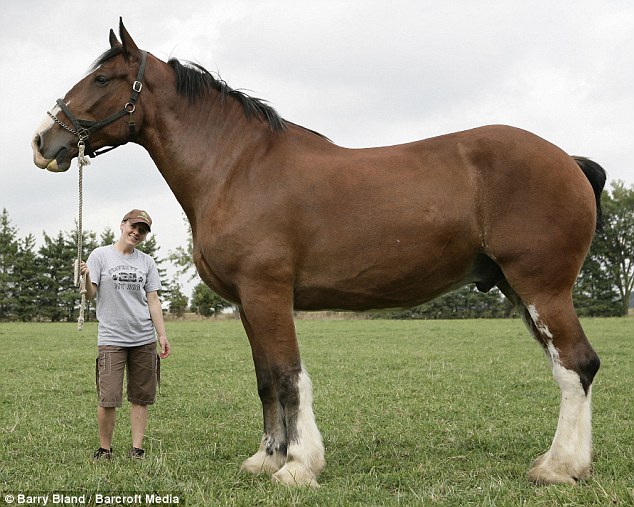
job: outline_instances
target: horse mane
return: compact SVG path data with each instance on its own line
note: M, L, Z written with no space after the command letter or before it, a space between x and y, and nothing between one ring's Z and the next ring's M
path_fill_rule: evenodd
M175 58L169 58L168 63L175 73L177 93L186 98L192 103L196 102L207 91L211 89L217 90L223 98L231 97L237 100L241 105L247 118L258 117L267 122L273 132L282 132L286 130L289 123L331 142L327 137L317 132L284 120L271 105L262 99L253 97L239 90L233 89L222 79L213 75L201 65L188 61L182 62ZM120 54L126 54L123 46L115 46L106 51L96 59L89 70L91 72L110 59Z
M177 92L193 103L209 89L216 89L223 98L230 97L236 99L241 105L247 118L255 116L267 122L274 132L283 132L286 128L286 123L279 115L276 110L261 99L252 97L241 91L233 89L222 79L214 76L201 65L188 61L182 62L172 57L168 62L175 72Z

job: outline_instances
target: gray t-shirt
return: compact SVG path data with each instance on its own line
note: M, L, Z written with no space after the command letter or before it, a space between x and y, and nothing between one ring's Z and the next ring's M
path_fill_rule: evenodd
M136 249L129 255L120 254L113 245L95 249L87 260L91 281L97 285L97 297L96 312L99 323L98 330L98 345L111 345L127 347L147 344L157 340L151 318L147 301L147 293L162 289L155 261L148 255Z

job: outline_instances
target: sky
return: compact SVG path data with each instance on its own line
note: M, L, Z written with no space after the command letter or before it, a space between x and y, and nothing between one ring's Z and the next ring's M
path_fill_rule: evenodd
M4 30L0 31L0 91L3 113L0 128L0 209L6 208L20 237L71 231L77 218L77 162L65 173L54 174L34 167L30 139L48 111L84 75L92 63L108 46L108 29L118 27L119 15L139 47L166 61L171 57L193 61L218 74L232 86L268 101L286 119L322 133L340 145L353 148L397 144L487 124L502 123L527 129L554 143L570 154L591 157L608 171L608 181L621 180L634 185L634 162L630 160L634 126L634 2L627 0L592 1L446 0L365 0L262 1L222 0L151 0L94 2L70 0L0 0ZM188 240L181 208L143 147L128 144L96 159L84 171L84 228L101 233L107 226L116 231L123 215L132 208L147 209L154 221L153 229L163 257ZM192 287L182 278L187 293Z

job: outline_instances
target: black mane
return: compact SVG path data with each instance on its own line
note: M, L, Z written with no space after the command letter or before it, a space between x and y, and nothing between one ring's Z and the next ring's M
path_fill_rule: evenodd
M232 97L239 101L248 119L255 116L265 120L276 133L286 130L286 124L273 107L269 106L264 100L252 97L241 91L232 89L224 80L215 77L203 67L193 62L182 62L172 57L168 62L175 72L177 92L193 103L209 89L214 89L220 92L222 97Z
M233 89L223 80L215 77L201 65L187 61L183 63L172 57L168 62L175 72L177 93L185 97L192 103L199 99L208 90L213 89L218 91L223 98L228 97L236 99L242 106L247 118L258 117L268 123L273 132L283 132L287 127L287 122L277 112L274 108L267 104L265 100L252 97L241 91ZM115 46L106 51L96 59L89 70L91 72L110 59L120 54L125 54L124 46ZM300 126L301 128L330 141L328 138L317 132Z

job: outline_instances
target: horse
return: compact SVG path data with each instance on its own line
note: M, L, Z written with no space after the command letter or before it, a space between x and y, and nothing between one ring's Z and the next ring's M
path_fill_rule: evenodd
M66 171L81 149L94 156L131 141L144 146L178 200L192 226L194 263L205 284L237 307L250 344L263 416L263 434L257 451L242 463L242 471L269 474L273 483L318 487L317 478L325 467L324 444L313 412L311 380L300 357L294 324L294 310L363 310L416 306L471 282L482 292L497 287L514 304L529 331L544 350L561 393L559 420L550 448L529 468L528 479L538 484L575 483L589 476L592 458L591 427L591 387L601 362L583 331L573 306L572 289L600 221L600 196L607 177L602 167L589 159L573 156L534 134L511 126L490 125L395 146L355 149L343 148L316 132L281 118L270 104L236 90L198 64L171 59L167 63L139 48L119 19L119 38L110 30L110 48L99 57L88 72L54 107L31 139L35 165L53 172Z

